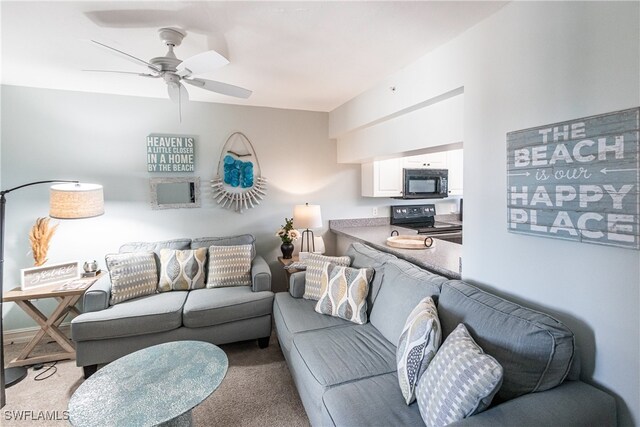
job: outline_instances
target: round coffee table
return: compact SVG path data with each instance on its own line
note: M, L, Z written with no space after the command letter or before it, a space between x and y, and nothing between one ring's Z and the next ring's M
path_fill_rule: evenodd
M68 406L70 423L75 426L150 426L154 425L173 426L191 426L191 410L213 393L221 383L228 369L228 360L226 354L218 347L209 343L197 341L178 341L161 344L137 351L114 361L99 370L83 383L72 396Z

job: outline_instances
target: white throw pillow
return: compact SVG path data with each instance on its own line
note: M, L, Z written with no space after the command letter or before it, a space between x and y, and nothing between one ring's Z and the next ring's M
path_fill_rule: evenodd
M128 300L155 293L158 282L158 277L155 256L153 252L133 252L131 253L109 254L105 256L106 265L109 272L111 283L111 290L110 305L114 305Z
M426 297L420 301L408 316L399 339L396 352L397 371L400 388L407 405L411 404L416 399L415 390L418 380L427 368L440 346L442 337L441 328L435 303L431 297Z
M205 288L205 265L207 253L207 248L199 248L190 250L160 249L160 260L161 266L158 287L158 292L163 292L175 290L189 290Z
M305 277L305 289L303 297L304 299L318 300L321 295L321 276L326 263L331 263L342 266L349 266L352 260L347 256L333 257L312 253L308 255L306 261L307 267Z
M326 263L321 278L321 296L315 307L316 312L342 318L358 324L363 324L367 322L367 302L366 298L369 290L369 284L375 271L371 268L363 268L359 269Z
M503 376L503 368L492 356L485 354L469 334L465 326L461 323L446 339L424 373L419 379L416 393L420 413L426 425L430 427L447 425L483 411L487 408L502 384Z
M251 271L252 251L253 245L248 244L244 245L214 246L209 246L209 263L206 288L240 286L246 286L251 285Z

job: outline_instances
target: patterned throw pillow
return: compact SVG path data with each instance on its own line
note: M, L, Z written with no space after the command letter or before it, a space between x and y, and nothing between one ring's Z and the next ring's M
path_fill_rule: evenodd
M349 266L352 260L347 256L333 257L312 253L307 257L306 262L307 267L305 277L305 289L303 297L305 299L318 300L321 295L321 278L325 264L330 262L340 266Z
M111 283L111 292L110 305L114 305L125 301L131 299L155 293L158 282L158 278L156 266L155 256L153 252L135 252L133 253L109 254L105 258L107 268L109 272Z
M246 244L247 245L213 246L209 246L209 264L206 288L220 287L241 286L251 285L251 273L252 245Z
M161 249L160 254L161 271L158 286L159 292L163 292L175 290L189 290L203 288L205 287L205 270L204 266L206 259L207 251L206 247L192 250L183 250Z
M367 322L367 303L366 299L369 289L369 284L373 276L374 270L370 268L357 269L349 267L339 266L330 263L326 263L321 278L321 295L315 307L316 312L342 318L358 324L363 324Z
M425 372L419 379L416 392L420 413L426 426L443 426L463 419L480 412L486 409L502 384L503 374L503 368L494 358L484 353L469 334L465 326L461 323L446 339Z
M411 404L415 399L415 388L419 378L424 372L436 354L440 345L442 337L441 328L435 303L431 297L426 297L420 301L408 316L398 342L396 354L397 370L400 388L407 404Z

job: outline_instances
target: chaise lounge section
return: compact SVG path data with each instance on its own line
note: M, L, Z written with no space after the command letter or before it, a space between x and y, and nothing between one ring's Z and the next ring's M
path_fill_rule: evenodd
M396 346L407 316L422 298L430 296L437 301L443 342L459 323L464 323L475 341L504 368L503 382L490 407L485 411L452 424L489 426L504 425L616 425L616 410L614 398L603 391L578 380L578 376L573 333L560 322L545 314L523 307L479 289L462 281L446 279L393 256L354 242L347 252L355 268L373 267L375 271L368 298L369 323L358 325L342 319L314 312L315 301L304 299L305 272L292 274L289 292L276 294L273 311L278 338L311 424L315 426L400 425L424 425L417 402L407 405L400 390L396 362Z

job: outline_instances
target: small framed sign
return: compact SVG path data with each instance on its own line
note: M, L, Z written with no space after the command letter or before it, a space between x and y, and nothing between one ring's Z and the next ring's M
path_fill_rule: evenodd
M81 277L80 262L67 262L58 264L29 268L21 270L21 286L22 290L28 290L53 284L75 280Z
M196 138L193 136L162 134L150 134L147 138L147 162L148 172L168 172L172 173L181 172L195 172L195 146Z

